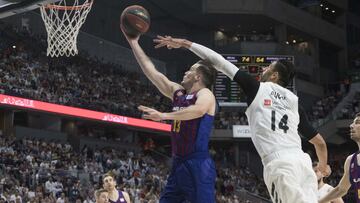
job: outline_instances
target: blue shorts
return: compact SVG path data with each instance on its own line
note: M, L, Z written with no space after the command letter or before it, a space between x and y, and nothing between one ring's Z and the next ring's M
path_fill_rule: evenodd
M192 203L215 203L215 183L216 173L215 166L213 161L207 153L194 153L189 156L185 158L174 157L172 169L170 174L167 180L167 183L161 195L159 203L182 203L186 201L186 200Z

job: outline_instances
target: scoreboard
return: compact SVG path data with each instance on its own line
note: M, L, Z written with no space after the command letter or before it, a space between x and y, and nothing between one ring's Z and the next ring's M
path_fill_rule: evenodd
M274 60L275 61L282 59L294 62L294 56L285 56L277 55L279 56L269 55L223 55L224 58L235 65L242 71L246 72L252 76L256 79L259 80L264 68L271 64ZM241 103L246 102L246 98L241 89L236 82L232 81L224 74L220 72L217 72L214 88L214 94L221 106L221 103ZM294 90L292 84L288 87Z

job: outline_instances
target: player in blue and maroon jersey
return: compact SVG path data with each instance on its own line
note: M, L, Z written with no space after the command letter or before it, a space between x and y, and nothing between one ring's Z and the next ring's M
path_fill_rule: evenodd
M154 67L154 65L141 48L138 42L139 38L131 39L125 35L141 68L148 78L160 91L164 95L173 100L173 112L169 113L162 113L150 108L141 105L138 109L145 113L144 118L157 121L164 120L173 120L172 129L172 146L173 166L165 187L160 198L160 203L181 203L187 201L194 203L215 203L215 181L216 173L214 163L209 154L208 143L214 119L216 104L215 98L213 94L209 89L213 83L214 79L214 69L202 60L196 63L186 72L180 85L171 81Z
M359 147L359 151L347 157L344 166L344 174L338 185L329 193L323 198L318 203L327 203L334 199L344 196L348 191L351 186L355 191L355 197L356 203L360 203L360 146L360 112L357 113L353 122L350 126L350 131L351 139L355 141Z

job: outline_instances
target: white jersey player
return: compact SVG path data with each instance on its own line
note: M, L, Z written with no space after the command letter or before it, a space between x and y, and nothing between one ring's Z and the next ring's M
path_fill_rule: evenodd
M157 48L165 46L170 49L183 47L190 50L204 60L210 62L217 70L222 72L230 78L238 83L247 96L248 109L246 111L252 135L252 140L262 160L264 167L264 179L273 202L278 203L317 203L317 183L316 176L312 168L312 162L308 154L302 152L301 140L298 131L314 145L319 161L319 170L327 177L330 173L330 168L327 164L327 146L322 136L309 125L304 110L298 106L298 97L290 91L285 88L293 78L295 72L293 64L284 60L275 61L264 70L261 83L248 74L240 70L233 64L226 60L220 55L212 50L203 46L184 39L176 39L169 36L164 37L159 36L154 41Z
M314 170L317 177L318 183L318 194L317 192L318 198L319 200L324 197L334 189L332 186L324 182L324 178L321 172L319 171L317 166L318 166L317 162L314 162L313 167ZM338 198L328 203L344 203L341 197Z

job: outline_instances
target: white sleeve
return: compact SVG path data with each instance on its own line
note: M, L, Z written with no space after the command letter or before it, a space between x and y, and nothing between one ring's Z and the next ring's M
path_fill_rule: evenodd
M191 47L188 49L191 51L202 59L204 60L208 60L214 67L217 70L224 73L226 75L232 80L239 69L238 67L237 67L233 64L225 59L219 54L212 50L206 47L196 43L192 43Z

